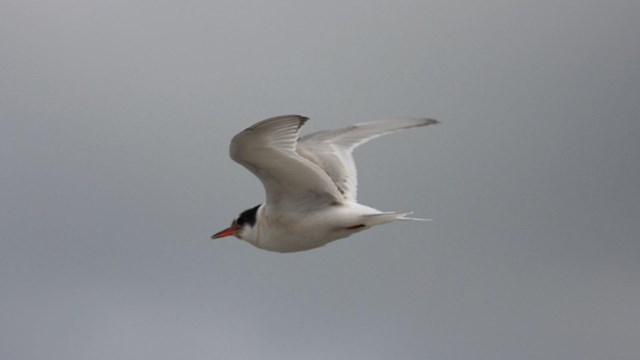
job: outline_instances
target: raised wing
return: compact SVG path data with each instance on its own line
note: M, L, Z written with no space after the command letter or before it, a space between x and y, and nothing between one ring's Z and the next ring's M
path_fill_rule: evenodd
M316 132L302 137L298 143L297 152L303 157L316 164L325 171L335 184L345 200L355 202L357 197L357 172L352 152L356 147L372 139L401 130L416 127L437 124L437 120L425 118L413 119L391 120L384 121L360 123L348 127L335 130Z
M342 201L342 197L331 178L315 164L297 154L296 149L300 128L309 119L298 115L285 115L264 120L255 124L236 135L232 140L230 146L230 155L233 160L245 167L259 178L263 184L266 192L266 205L286 211L300 211L311 210Z

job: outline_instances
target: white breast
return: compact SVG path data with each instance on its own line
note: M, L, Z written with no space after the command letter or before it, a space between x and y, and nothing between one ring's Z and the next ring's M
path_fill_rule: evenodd
M367 214L377 214L381 211L356 203L350 203L343 205L331 206L318 211L308 212L269 212L268 206L259 213L260 219L256 225L256 239L245 239L257 247L267 250L281 252L292 252L308 250L322 246L332 241L347 237L357 232L364 230L369 226L352 229L347 228L362 224Z

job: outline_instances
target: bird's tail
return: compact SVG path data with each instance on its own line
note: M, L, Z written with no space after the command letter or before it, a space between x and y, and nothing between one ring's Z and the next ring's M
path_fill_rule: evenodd
M402 213L394 212L384 212L380 213L365 215L366 222L368 226L378 225L398 220L407 221L431 221L431 219L426 219L407 217L413 213L411 212L406 212Z
M397 214L400 216L396 219L398 220L409 221L430 221L433 219L429 219L417 218L409 217L406 215L410 215L414 213L412 212L405 212L407 213L403 213Z

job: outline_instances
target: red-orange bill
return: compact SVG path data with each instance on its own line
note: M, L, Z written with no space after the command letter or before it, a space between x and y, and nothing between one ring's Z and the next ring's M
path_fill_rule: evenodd
M210 238L214 239L221 238L223 237L235 235L238 229L230 227L215 234Z

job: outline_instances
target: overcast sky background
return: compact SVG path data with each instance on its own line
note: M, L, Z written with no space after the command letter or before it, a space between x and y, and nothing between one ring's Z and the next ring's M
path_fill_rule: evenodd
M342 1L4 1L0 15L0 359L35 359L506 359L637 359L640 351L640 7L638 0ZM237 213L264 200L258 179L228 158L228 142L235 133L264 118L291 112L310 117L304 132L340 127L356 122L401 117L435 117L443 124L381 138L357 149L361 202L382 210L415 211L415 216L435 219L429 223L398 223L382 226L312 251L285 255L262 251L236 239L209 240L210 235L227 226Z

